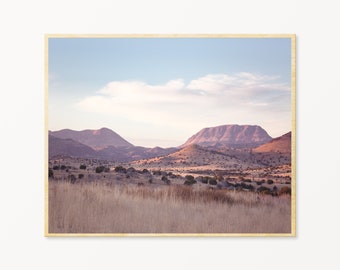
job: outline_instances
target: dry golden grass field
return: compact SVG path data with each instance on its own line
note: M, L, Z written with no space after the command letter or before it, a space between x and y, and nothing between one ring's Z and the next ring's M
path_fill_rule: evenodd
M138 185L116 185L102 181L84 182L72 184L66 181L48 181L48 234L76 233L87 234L98 233L102 234L143 233L168 233L172 234L199 233L209 234L214 233L266 233L291 234L291 195L284 195L276 197L252 192L220 190L198 189L191 186L175 185L154 187Z

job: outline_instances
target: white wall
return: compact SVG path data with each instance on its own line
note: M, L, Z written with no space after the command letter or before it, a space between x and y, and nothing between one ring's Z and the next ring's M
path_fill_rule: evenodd
M1 129L0 152L2 173L0 191L1 269L131 269L211 269L225 267L231 269L314 269L339 269L338 251L339 235L339 174L336 170L339 162L339 139L337 129L339 109L337 95L340 82L339 70L340 46L339 32L336 25L340 23L336 1L274 1L270 0L206 1L186 1L182 0L162 1L153 0L137 1L128 0L120 1L44 1L33 0L29 1L1 1L0 6L0 103ZM237 33L296 33L297 40L297 238L44 238L44 178L44 33L95 33L99 34L136 33L224 33L228 34Z

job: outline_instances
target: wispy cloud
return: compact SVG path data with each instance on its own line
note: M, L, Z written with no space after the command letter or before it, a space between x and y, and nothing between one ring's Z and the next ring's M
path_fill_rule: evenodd
M171 80L164 84L158 85L152 85L142 81L114 81L109 83L103 88L98 90L94 95L86 97L76 104L77 108L88 112L104 114L117 118L121 117L136 122L147 123L163 126L167 125L181 127L191 127L196 129L217 124L240 123L271 123L277 119L287 119L285 125L290 125L289 118L290 114L290 86L286 83L280 81L280 77L242 72L235 74L209 74L186 83L181 79Z

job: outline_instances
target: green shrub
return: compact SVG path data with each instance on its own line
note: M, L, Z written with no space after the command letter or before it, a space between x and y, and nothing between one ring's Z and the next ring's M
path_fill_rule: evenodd
M142 172L144 174L148 174L150 172L146 169L143 169Z
M211 178L209 180L209 184L212 185L217 185L217 181L215 179Z
M84 178L84 174L78 174L78 178L80 179Z
M79 168L83 170L86 170L87 167L85 166L87 165L81 164Z
M153 175L161 175L162 174L160 170L156 170L158 171L153 171Z
M201 181L202 183L207 184L209 180L209 177L203 177Z
M257 187L257 191L260 193L265 194L271 194L271 190L269 188L262 186L258 188Z
M136 172L136 169L132 167L129 167L127 170L127 172L132 173Z
M254 190L254 188L251 184L247 184L244 182L242 182L241 185L242 188L245 189L250 190Z
M102 173L105 169L105 167L103 166L98 166L97 168L96 166L95 172L98 173Z
M274 183L273 180L267 180L267 184L271 184L270 185Z
M116 168L115 166L115 172L124 173L128 172L127 171L126 168L125 168L121 166L117 166Z
M55 165L54 167L53 165L53 170L59 170L61 168L57 165Z
M190 175L186 175L185 178L185 179L189 181L193 181L194 180L194 176Z
M185 180L184 185L193 185L193 184L197 183L197 181L193 179L194 180Z
M168 185L170 185L171 181L165 176L162 176L161 180L167 184Z

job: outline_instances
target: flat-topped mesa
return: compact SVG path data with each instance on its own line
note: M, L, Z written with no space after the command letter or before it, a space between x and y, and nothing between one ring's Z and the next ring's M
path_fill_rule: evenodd
M268 142L272 139L264 129L259 126L255 125L222 125L220 126L205 128L200 131L188 139L181 147L184 147L191 144L196 144L204 146L225 146L238 148L255 147L263 144Z

